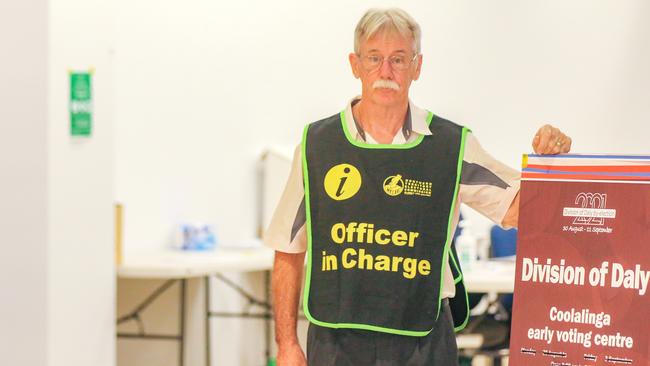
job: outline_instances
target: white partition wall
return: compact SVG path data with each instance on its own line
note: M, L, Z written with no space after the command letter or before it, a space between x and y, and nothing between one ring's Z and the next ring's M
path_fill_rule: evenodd
M48 112L48 298L48 352L49 365L65 366L114 365L115 356L115 277L113 209L114 199L113 151L114 89L113 61L114 22L112 2L103 0L49 0ZM68 107L69 95L68 71L93 69L93 124L91 137L71 137Z
M4 48L0 71L0 167L2 167L0 188L0 230L3 234L0 259L0 289L2 296L0 302L0 353L7 364L47 365L47 337L45 331L45 324L47 320L47 222L47 135L46 131L47 111L47 0L32 0L20 2L0 2L0 43Z
M115 365L115 282L113 236L113 85L110 44L113 36L113 18L109 2L98 0L29 0L0 3L0 38L3 50L0 66L0 153L2 183L0 193L0 225L3 235L0 259L0 325L0 353L3 365L58 366ZM83 71L93 68L94 119L91 137L75 138L70 136L69 105L69 70Z

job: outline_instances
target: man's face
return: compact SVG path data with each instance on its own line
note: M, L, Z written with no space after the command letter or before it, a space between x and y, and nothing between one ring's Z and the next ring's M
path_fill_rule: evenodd
M383 106L390 106L403 103L408 100L408 92L412 81L419 78L422 59L421 54L414 58L413 41L412 37L405 37L397 32L379 32L360 45L359 55L351 53L349 58L353 73L356 77L361 79L362 85L362 99ZM402 68L398 65L403 61ZM377 67L377 60L384 60L379 62ZM372 67L374 63L376 67Z

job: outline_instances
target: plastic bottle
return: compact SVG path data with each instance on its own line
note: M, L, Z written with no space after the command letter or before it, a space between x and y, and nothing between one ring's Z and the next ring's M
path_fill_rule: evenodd
M471 224L468 220L464 220L459 223L459 227L462 229L461 233L456 240L456 248L460 263L461 268L464 272L472 269L477 261L478 248L477 247L477 238L473 236L470 229Z

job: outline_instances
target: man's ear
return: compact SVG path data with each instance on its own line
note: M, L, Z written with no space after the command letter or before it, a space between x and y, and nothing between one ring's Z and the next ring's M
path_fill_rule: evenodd
M350 53L349 56L349 60L353 75L357 80L360 76L359 72L360 70L360 61L358 56L354 53Z
M418 80L420 75L423 58L422 54L419 54L416 60L417 64L416 65L416 69L414 73L413 79L414 81Z

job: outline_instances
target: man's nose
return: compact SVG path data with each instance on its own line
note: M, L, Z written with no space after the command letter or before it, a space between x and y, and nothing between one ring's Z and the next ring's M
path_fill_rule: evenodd
M380 66L379 72L381 77L386 79L390 78L392 79L393 70L389 60L388 59L384 59Z

